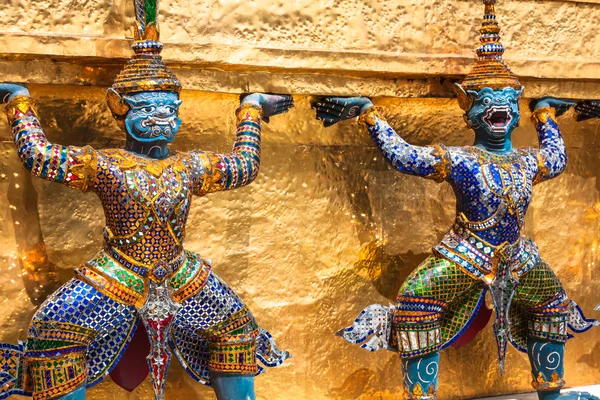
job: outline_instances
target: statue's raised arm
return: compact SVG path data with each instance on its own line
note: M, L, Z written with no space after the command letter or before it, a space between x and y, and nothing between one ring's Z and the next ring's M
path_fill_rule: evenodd
M236 111L237 125L235 140L231 153L219 154L201 151L194 151L187 154L193 182L194 194L199 195L242 187L252 182L258 174L260 163L261 137L262 122L269 122L269 118L275 115L287 112L293 105L293 98L288 95L275 95L254 93L245 97Z
M567 157L565 144L558 126L556 118L560 116L570 108L577 104L571 101L558 99L551 97L545 97L540 99L534 100L529 104L533 112L532 119L538 133L539 149L532 151L536 157L534 184L554 178L564 171L567 165Z
M427 178L440 182L445 180L450 171L451 164L448 153L444 147L439 145L429 146L418 146L409 144L396 133L383 117L379 108L374 106L368 98L358 97L344 98L340 97L321 98L312 104L317 111L317 119L323 121L325 128L343 120L359 117L359 122L366 127L375 144L379 147L383 155L390 164L400 172Z
M31 98L28 89L23 85L11 83L0 83L0 97L6 105L5 110L19 157L26 169L30 171L33 175L47 180L64 184L69 187L75 188L86 191L92 187L93 175L94 150L90 147L65 146L51 143L47 140L38 117L35 101Z

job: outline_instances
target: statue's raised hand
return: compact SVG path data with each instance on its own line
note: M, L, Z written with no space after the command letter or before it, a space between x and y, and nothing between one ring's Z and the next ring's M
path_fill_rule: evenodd
M577 121L582 121L594 118L600 118L600 100L584 100L586 101L579 102L575 108L577 115Z
M24 95L29 95L29 91L25 85L13 83L0 83L0 103L5 104L13 98L17 96Z
M362 97L320 97L310 105L317 111L316 118L319 120L323 121L325 127L331 126L340 121L350 119L357 117L367 108L373 106L373 105L370 99Z
M272 116L288 112L294 105L294 101L291 95L266 94L258 93L253 93L242 98L241 104L252 104L261 107L263 112L263 122L269 123Z
M535 99L531 100L530 105L530 110L533 111L536 109L547 107L554 108L556 111L556 116L558 117L565 113L568 109L577 105L577 103L573 101L566 99L562 99L551 97L543 97L539 99Z

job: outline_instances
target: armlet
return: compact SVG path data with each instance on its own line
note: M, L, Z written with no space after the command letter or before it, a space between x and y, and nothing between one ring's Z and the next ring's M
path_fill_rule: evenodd
M204 153L199 155L200 161L204 167L205 173L203 177L201 186L197 191L197 195L203 195L207 193L222 190L223 186L223 172L225 167L221 158L211 153Z
M452 161L449 154L448 150L444 146L437 144L433 145L433 150L432 154L437 158L439 158L440 162L434 165L435 173L435 177L432 179L437 182L441 182L445 181L450 174L452 169Z
M84 191L84 192L90 189L95 184L98 164L97 155L93 148L89 146L81 147L77 147L69 146L69 158L70 156L69 168L65 182L66 186Z

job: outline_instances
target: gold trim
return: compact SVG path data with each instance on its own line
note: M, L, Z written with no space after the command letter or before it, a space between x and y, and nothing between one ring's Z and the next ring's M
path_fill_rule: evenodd
M30 110L33 112L36 118L38 117L37 108L35 100L29 96L24 95L20 95L15 97L8 102L5 107L4 111L10 123L12 122L15 114L17 110L24 114L25 114Z
M549 119L556 123L556 110L551 107L543 107L537 109L533 111L531 118L532 122L537 126L539 124L545 124Z
M376 125L377 119L385 121L385 119L382 115L383 111L383 108L375 106L371 106L362 112L358 120L359 124L365 126L372 126Z
M566 385L566 381L558 375L558 374L555 370L550 379L551 380L547 381L546 380L541 371L539 371L537 377L535 375L532 384L533 388L537 391L551 391L558 390L562 388Z
M433 180L439 183L444 182L450 174L452 170L452 161L446 148L439 144L435 144L432 146L434 150L432 154L442 160L441 162L434 165L435 175L432 176Z
M238 124L244 120L247 119L248 115L255 121L260 124L262 120L263 112L262 107L252 104L241 104L234 114L236 114L237 124Z

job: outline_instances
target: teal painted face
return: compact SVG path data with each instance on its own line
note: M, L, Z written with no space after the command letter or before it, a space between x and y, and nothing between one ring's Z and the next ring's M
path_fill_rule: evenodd
M497 138L510 138L512 132L518 125L520 116L519 109L519 97L521 96L523 89L518 90L508 87L501 90L494 90L490 88L484 88L477 92L470 90L466 92L473 100L472 107L466 112L466 117L470 125L478 136Z
M130 107L130 109L125 118L125 126L129 134L136 140L143 143L156 142L163 141L168 142L172 142L181 125L181 120L178 116L179 107L182 102L179 98L178 94L173 92L143 92L125 96L124 99Z

